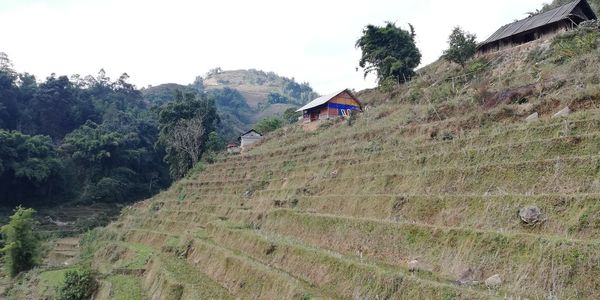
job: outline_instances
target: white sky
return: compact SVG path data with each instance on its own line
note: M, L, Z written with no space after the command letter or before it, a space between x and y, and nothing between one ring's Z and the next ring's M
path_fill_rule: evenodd
M423 65L435 61L446 47L446 40L453 26L458 25L477 35L479 40L485 39L501 25L526 16L526 12L541 8L545 0L421 0L417 1L399 0L338 1L314 0L293 1L277 0L167 0L0 0L0 51L7 53L18 72L29 72L42 79L53 72L59 75L95 75L101 67L114 79L125 71L131 76L130 81L140 87L172 82L183 84L191 83L197 75L203 75L210 69L218 66L225 70L254 68L278 73L301 82L308 81L315 90L322 94L348 87L358 90L376 85L373 78L363 79L362 71L356 72L360 53L354 46L366 24L383 25L385 21L394 21L406 29L411 22L416 30L418 46L423 55Z

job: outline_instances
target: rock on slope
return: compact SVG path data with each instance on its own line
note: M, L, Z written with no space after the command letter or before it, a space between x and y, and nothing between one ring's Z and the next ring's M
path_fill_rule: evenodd
M550 62L551 54L537 62L526 59L535 43L487 58L476 74L440 62L426 68L411 84L386 95L371 90L360 94L373 105L350 127L345 122L329 123L312 133L293 127L275 132L264 143L242 156L224 157L198 174L192 174L158 196L125 209L117 222L93 233L96 237L85 247L92 249L114 249L95 252L95 265L108 261L123 265L143 255L139 277L152 299L240 298L245 299L318 298L395 299L573 298L592 299L600 298L600 142L600 112L591 62L597 60L598 52L580 55L561 65ZM539 206L546 220L533 226L522 224L518 210L531 205ZM550 115L568 104L575 112L568 116L550 119ZM526 124L525 117L537 110L540 120ZM502 96L528 85L534 86L533 91ZM534 62L544 75L529 74Z

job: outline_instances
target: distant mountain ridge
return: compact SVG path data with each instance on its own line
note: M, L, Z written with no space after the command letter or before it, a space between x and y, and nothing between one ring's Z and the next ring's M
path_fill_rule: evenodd
M297 83L294 78L289 78L280 76L273 72L266 72L254 69L244 70L222 71L219 67L209 72L203 82L204 86L207 90L227 87L237 89L247 99L250 106L257 107L262 103L268 102L270 94L278 94L288 98L287 100L280 103L294 104L299 105L304 104L319 96L314 92L308 83Z
M254 69L244 70L223 71L219 67L209 71L204 77L198 76L193 83L186 85L171 83L163 84L142 89L143 98L150 103L159 106L173 100L175 94L178 90L184 93L209 93L214 97L222 123L222 133L226 139L232 140L240 133L249 129L257 122L265 117L281 116L286 109L300 107L311 100L319 96L307 83L297 83L295 79L280 76L273 72L266 72Z

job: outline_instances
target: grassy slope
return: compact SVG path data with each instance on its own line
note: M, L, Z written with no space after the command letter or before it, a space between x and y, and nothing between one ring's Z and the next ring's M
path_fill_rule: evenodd
M205 80L205 88L208 90L228 87L238 90L246 100L249 105L256 112L250 115L252 124L245 124L246 127L251 125L266 117L281 116L286 109L293 107L299 107L299 105L289 104L268 104L267 98L270 93L275 93L284 94L284 87L286 83L283 78L274 74L266 74L270 76L257 75L251 70L235 70L231 71L225 71L208 76Z
M600 143L600 89L597 74L599 51L576 55L565 63L557 64L555 51L537 51L549 47L538 41L470 63L466 71L441 61L424 68L411 83L387 94L374 90L359 94L371 107L350 127L344 122L326 123L313 133L294 126L275 132L244 156L225 157L198 174L193 174L154 198L125 209L118 221L97 232L89 251L104 249L93 254L98 268L110 273L109 266L146 267L140 281L153 299L192 299L196 293L207 293L204 298L338 298L471 299L517 297L540 299L548 297L594 299L600 298ZM534 204L543 210L546 222L535 226L523 225L517 216L518 208ZM498 273L504 282L496 289L488 289L481 281ZM550 115L568 104L575 112L568 117L551 119ZM528 124L522 120L533 112L540 112L541 120ZM416 272L409 270L409 260L419 260ZM467 277L468 284L457 283Z

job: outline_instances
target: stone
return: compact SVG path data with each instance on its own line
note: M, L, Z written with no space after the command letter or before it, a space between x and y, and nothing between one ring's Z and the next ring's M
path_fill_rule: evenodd
M468 268L462 272L459 277L457 281L458 285L472 285L477 284L479 279L483 274L481 274L481 271L477 271L471 268Z
M493 289L497 288L502 284L502 280L499 274L496 274L488 278L484 281L486 286L489 288L493 288Z
M542 221L542 212L540 208L536 206L526 206L528 207L524 207L519 210L519 216L523 222L529 225L534 225Z
M569 115L571 112L570 108L567 106L555 114L554 113L553 118L555 118Z
M528 116L525 120L527 123L531 123L537 121L539 118L539 114L536 112Z
M410 272L414 272L418 270L419 266L419 261L415 259L408 262L408 268Z

